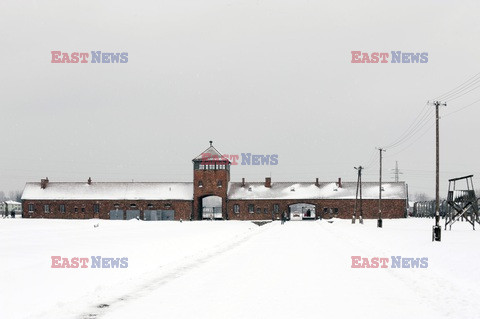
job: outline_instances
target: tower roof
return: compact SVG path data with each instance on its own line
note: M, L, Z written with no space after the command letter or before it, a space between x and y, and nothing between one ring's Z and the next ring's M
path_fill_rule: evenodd
M230 163L229 159L225 157L213 146L213 142L209 141L210 145L208 148L192 160L193 162L198 161L225 161L229 163L230 165Z

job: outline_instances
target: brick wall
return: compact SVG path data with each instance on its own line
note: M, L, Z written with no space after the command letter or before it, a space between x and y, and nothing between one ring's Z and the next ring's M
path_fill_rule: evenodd
M147 201L143 200L131 201L121 200L117 201L113 200L24 200L22 204L23 218L43 218L76 219L87 219L91 218L110 219L109 212L116 209L115 205L118 204L118 209L123 211L130 210L140 210L140 218L143 219L143 210L175 210L175 220L189 220L192 210L192 201L186 200L161 200ZM94 204L99 204L99 213L95 215L94 210ZM50 205L50 213L44 213L44 205ZM30 213L28 210L29 204L34 204L34 212ZM65 205L65 213L60 213L60 205ZM130 204L135 204L137 208L131 208ZM152 203L153 209L147 206ZM74 211L77 207L77 212Z
M355 200L346 200L340 199L336 200L320 199L315 200L227 200L227 213L228 219L235 220L252 220L277 219L281 218L283 212L288 212L289 205L300 203L305 203L315 205L317 219L320 215L323 218L330 218L335 217L347 219L352 218L355 204ZM405 215L406 204L405 200L399 199L391 200L385 198L382 202L382 218L403 218ZM363 216L365 219L378 217L378 200L373 199L363 200ZM338 209L338 214L330 213L324 214L324 208ZM254 204L254 213L248 213L248 204ZM239 213L234 213L234 205L239 205ZM274 207L275 203L279 205L278 213L274 213ZM260 208L260 213L256 213L258 208ZM267 208L267 213L264 212Z

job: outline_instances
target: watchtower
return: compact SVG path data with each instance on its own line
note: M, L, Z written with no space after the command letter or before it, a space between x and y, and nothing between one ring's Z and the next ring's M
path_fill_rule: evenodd
M471 224L475 231L475 221L479 222L478 215L478 204L473 185L473 175L470 175L452 179L449 180L449 187L447 199L448 208L445 220L445 231L448 225L451 227L459 218L463 218ZM457 189L457 183L463 181L466 183L466 189Z

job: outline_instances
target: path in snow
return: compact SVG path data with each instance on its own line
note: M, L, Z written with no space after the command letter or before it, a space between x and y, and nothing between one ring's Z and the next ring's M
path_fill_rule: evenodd
M341 318L349 316L376 318L459 318L459 313L471 318L477 317L478 308L475 304L468 306L466 301L479 295L461 283L441 278L449 267L438 267L431 263L438 261L443 251L434 251L436 247L441 247L421 238L422 244L417 244L418 238L427 235L424 227L412 231L412 223L397 221L388 225L391 229L376 229L372 220L363 225L347 225L345 220L331 224L318 221L314 222L290 222L285 225L274 223L262 227L264 231L247 238L243 242L206 259L160 285L155 285L145 292L139 291L140 297L115 304L98 314L103 318L261 318L316 318L320 317ZM351 255L360 255L366 257L389 257L394 254L406 257L431 257L428 269L351 269ZM472 293L452 300L451 293Z

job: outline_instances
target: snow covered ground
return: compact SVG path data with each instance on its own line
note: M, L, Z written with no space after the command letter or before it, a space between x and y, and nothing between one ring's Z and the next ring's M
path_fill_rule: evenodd
M451 231L443 231L441 243L431 243L431 219L384 220L384 229L377 229L374 220L367 220L364 225L352 224L347 220L298 222L272 223L259 227L250 222L148 222L138 221L60 220L0 219L0 318L320 318L342 318L354 316L360 318L480 318L480 291L477 287L480 280L480 273L476 268L480 260L480 234L465 223L456 223ZM51 268L51 256L74 257L128 257L128 268L99 269L85 268ZM428 268L407 268L401 269L387 268L353 269L351 256L374 257L428 257Z

